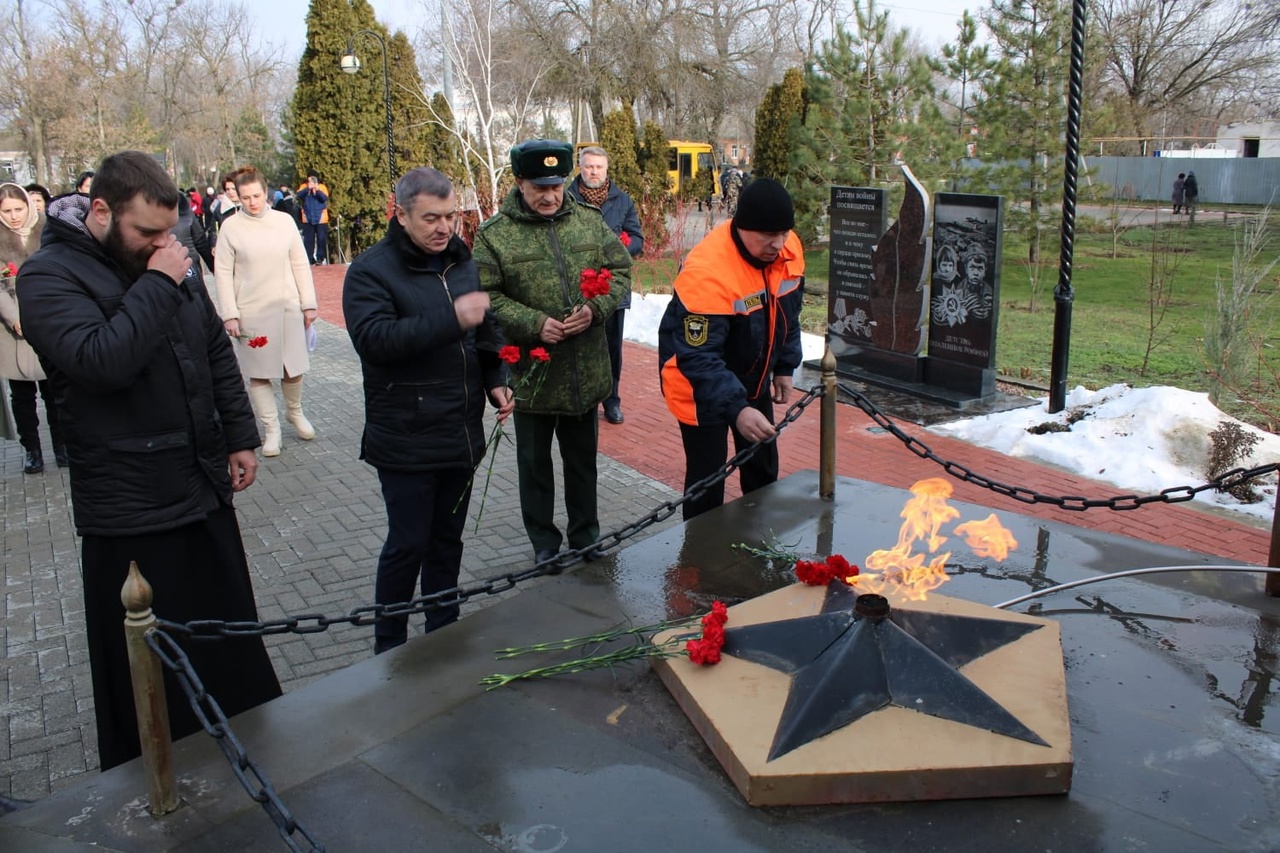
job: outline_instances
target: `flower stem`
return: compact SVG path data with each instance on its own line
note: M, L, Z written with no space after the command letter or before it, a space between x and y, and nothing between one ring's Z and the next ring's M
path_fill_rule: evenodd
M519 647L500 649L495 652L496 659L508 659L527 654L558 651L609 643L629 636L655 634L668 629L689 626L696 622L700 617L692 616L674 620L669 620L645 626L630 628L616 627L607 631L588 636L559 640Z

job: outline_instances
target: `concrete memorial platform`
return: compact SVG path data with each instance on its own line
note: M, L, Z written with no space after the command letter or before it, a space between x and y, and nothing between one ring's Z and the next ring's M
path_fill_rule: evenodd
M610 558L551 579L386 655L358 663L232 720L234 730L297 820L329 850L690 851L1028 850L1271 850L1280 847L1280 755L1274 683L1280 637L1280 602L1259 596L1254 575L1188 573L1083 586L1014 609L1058 623L1064 656L1075 777L1069 795L907 803L754 808L747 805L657 675L642 665L483 690L480 677L540 665L536 659L494 662L494 650L705 612L716 598L734 606L793 584L793 573L732 546L778 541L800 553L843 554L854 562L895 540L905 491L848 479L839 479L835 501L818 499L816 473L802 472L688 523L630 544ZM271 851L285 849L273 824L243 791L211 738L195 734L174 747L183 809L159 821L146 814L143 772L137 761L92 778L0 819L0 850ZM944 596L988 605L1055 584L1131 567L1217 564L1213 557L1004 513L1002 521L1022 545L1001 562L954 551ZM991 510L957 502L963 520L986 516Z

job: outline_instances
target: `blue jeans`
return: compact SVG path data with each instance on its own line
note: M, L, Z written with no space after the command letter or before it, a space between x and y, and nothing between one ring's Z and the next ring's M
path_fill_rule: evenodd
M388 535L378 560L374 600L380 604L402 603L413 598L417 584L424 595L457 587L463 550L462 536L470 500L472 469L464 468L435 472L400 472L379 469L378 473L387 510ZM375 624L375 653L382 653L407 641L408 616L400 616L381 620ZM458 620L459 606L453 606L426 611L424 631L428 633Z

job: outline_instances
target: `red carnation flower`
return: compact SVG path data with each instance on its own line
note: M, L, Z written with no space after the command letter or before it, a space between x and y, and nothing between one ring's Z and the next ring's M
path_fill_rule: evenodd
M499 349L498 356L500 360L508 364L514 364L520 361L521 355L520 350L517 346L511 345L505 345Z
M10 261L5 265L4 270L5 277L15 277L18 273L18 268L14 262Z
M246 345L252 348L260 348L266 346L268 342L268 338L265 336L258 336L249 340Z
M802 560L797 560L795 566L795 572L798 579L805 584L817 586L826 586L834 575L829 566L824 563L819 563Z
M531 349L529 355L530 353L531 358L537 361L546 362L550 361L551 357L545 348L541 347Z
M622 232L619 236L619 241L626 247L631 246L632 240L627 232Z
M610 284L612 277L611 271L604 269L598 270L586 269L581 272L580 281L580 291L584 299L589 299L609 294Z
M841 555L835 554L827 557L826 564L835 578L843 579L853 576L857 576L860 572L859 567L852 565Z

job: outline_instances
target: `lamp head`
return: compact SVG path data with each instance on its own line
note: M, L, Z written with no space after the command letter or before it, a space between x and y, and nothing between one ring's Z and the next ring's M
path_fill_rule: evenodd
M341 70L349 74L354 74L359 72L362 66L358 57L353 52L349 52L342 55L340 62Z

